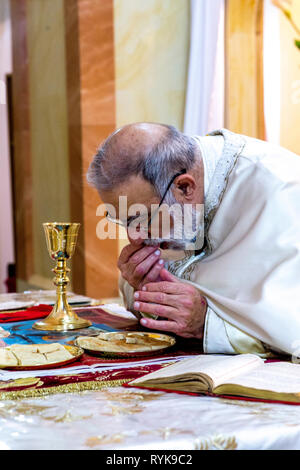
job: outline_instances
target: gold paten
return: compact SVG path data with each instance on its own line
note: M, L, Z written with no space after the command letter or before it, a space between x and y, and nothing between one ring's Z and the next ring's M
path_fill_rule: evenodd
M64 365L70 364L76 361L84 354L84 350L80 347L68 345L61 345L74 357L54 362L50 362L39 364L28 365L24 366L25 365L8 366L4 364L0 364L0 369L4 369L16 371L42 370L60 367ZM4 388L5 388L5 383L3 387L0 383L0 388ZM10 345L6 349L10 350Z
M103 332L96 336L78 336L75 341L76 345L84 350L89 354L110 357L146 357L159 354L174 346L176 342L174 337L164 334L151 332L131 331L119 331L117 332ZM130 338L135 339L137 343L129 343L125 342Z
M67 260L73 257L76 245L78 232L80 225L79 223L43 223L45 233L48 251L51 258L57 262L56 266L52 271L57 275L54 279L54 283L57 289L56 302L51 312L47 318L37 321L33 326L34 329L49 331L64 331L76 329L85 328L91 325L90 321L78 317L68 303L66 288L69 282L67 274L70 270L67 266Z

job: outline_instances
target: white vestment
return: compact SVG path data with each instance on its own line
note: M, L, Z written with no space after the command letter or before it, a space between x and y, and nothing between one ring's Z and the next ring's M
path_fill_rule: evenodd
M209 184L205 191L205 244L202 253L185 252L184 258L169 264L168 268L171 273L196 287L207 300L208 308L206 316L203 346L205 352L230 354L250 352L266 357L276 351L299 355L300 349L300 157L280 147L222 129L207 136L197 138L204 162L204 168L212 173L206 180ZM127 307L133 308L133 289L122 281L122 289ZM207 139L218 139L218 146L212 145L211 156ZM216 148L220 147L220 135L224 138L221 151L216 158Z

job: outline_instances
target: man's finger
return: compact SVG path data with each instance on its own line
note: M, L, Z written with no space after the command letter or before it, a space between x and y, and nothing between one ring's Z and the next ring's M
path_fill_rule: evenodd
M177 329L177 325L176 322L172 321L166 321L160 320L160 321L147 318L142 318L140 321L141 325L148 328L161 331L171 332L176 333Z
M163 269L161 273L161 277L163 281L172 282L178 282L178 278L177 278L166 269Z
M141 312L145 313L149 313L158 316L170 319L173 319L177 317L179 313L178 312L175 308L167 305L155 304L143 302L139 302L137 301L135 302L134 303L134 309Z
M127 244L122 250L119 257L118 264L119 265L126 263L131 255L135 252L139 250L143 247L143 245L139 245Z
M159 259L148 272L144 278L141 284L154 282L159 278L159 275L162 269L164 264L164 260L160 259L160 261Z
M142 262L136 266L135 266L133 271L132 273L133 277L137 280L141 280L142 281L145 276L149 271L152 267L158 260L160 255L160 251L158 249L158 252L156 251L150 255ZM126 266L130 266L130 262L128 262ZM135 265L131 265L131 267L133 266Z
M167 294L163 292L155 292L137 291L134 295L134 299L139 302L148 302L156 304L164 305L168 305L176 308L178 306L179 300L178 295L171 294Z
M152 292L162 292L172 294L180 294L180 287L178 283L169 282L165 281L160 281L158 282L154 282L145 284L142 289L143 291Z
M146 246L131 254L127 262L134 265L138 265L139 264L147 258L150 254L155 253L156 256L160 256L161 252L157 247L151 246Z

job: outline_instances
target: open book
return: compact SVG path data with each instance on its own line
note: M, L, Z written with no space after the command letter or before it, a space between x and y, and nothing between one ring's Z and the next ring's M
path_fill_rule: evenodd
M279 362L265 363L263 359L251 354L244 354L235 356L200 355L176 363L132 381L127 385L147 388L211 394L216 395L232 395L260 399L300 403L300 364L285 362Z

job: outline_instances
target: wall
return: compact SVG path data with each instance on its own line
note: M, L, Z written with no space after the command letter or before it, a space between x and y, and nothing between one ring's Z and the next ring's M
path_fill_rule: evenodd
M285 16L281 13L280 20L280 50L281 74L280 72L281 94L281 127L280 144L294 152L300 154L299 124L300 118L300 50L294 44L295 39L300 39L300 34L297 34ZM292 17L300 30L300 1L293 1L291 4L291 8Z
M33 251L34 261L33 274L28 282L47 287L52 287L52 275L51 270L54 266L49 257L46 247L44 232L42 226L43 222L60 221L70 221L69 187L68 132L66 90L66 63L64 41L65 34L64 27L64 9L62 0L27 0L27 27L29 78L31 155L32 175L32 197L33 205L32 209Z
M226 39L225 43L226 81L225 118L225 123L226 127L234 132L264 139L265 135L264 123L263 94L263 45L262 41L263 35L263 12L264 0L226 0Z
M0 5L0 85L1 89L0 104L0 175L1 179L0 184L0 293L6 291L4 281L7 276L7 264L14 261L13 223L11 186L10 167L10 163L7 114L8 113L6 95L6 89L5 82L6 74L10 74L12 70L11 47L11 34L10 11L9 0L1 0Z
M114 0L114 7L116 93L117 127L130 122L149 121L167 123L182 128L183 123L189 47L189 0L147 0L146 2L138 0Z
M298 31L296 32L283 12L276 8L271 0L227 0L226 43L226 63L227 67L226 82L226 127L236 132L260 138L266 138L273 143L279 144L300 155L300 144L298 128L298 123L300 119L300 50L294 44L295 39L300 40L300 2L295 0L281 4L291 8L291 15ZM264 48L262 42L264 26ZM265 22L262 15L263 10L265 15Z
M96 213L98 206L101 202L95 189L88 186L86 179L86 171L100 143L116 128L114 50L113 0L102 0L98 2L91 0L78 0L78 27L79 49L79 76L81 123L81 149L83 213L84 251L85 281L87 294L96 298L113 297L118 295L118 273L117 269L118 241L109 239L101 240L96 236L96 228L100 219ZM69 0L65 0L67 4Z
M17 209L17 219L16 230L18 246L18 289L31 288L53 288L51 269L54 265L47 252L42 223L48 221L81 222L80 236L72 262L72 287L76 292L98 297L118 295L117 273L117 240L99 241L96 236L96 226L99 220L96 215L97 206L100 202L96 192L88 186L85 177L87 168L99 144L116 126L115 122L113 16L113 0L103 0L97 2L90 0L11 0L12 9L14 46L14 128L16 132L16 154L15 169Z

